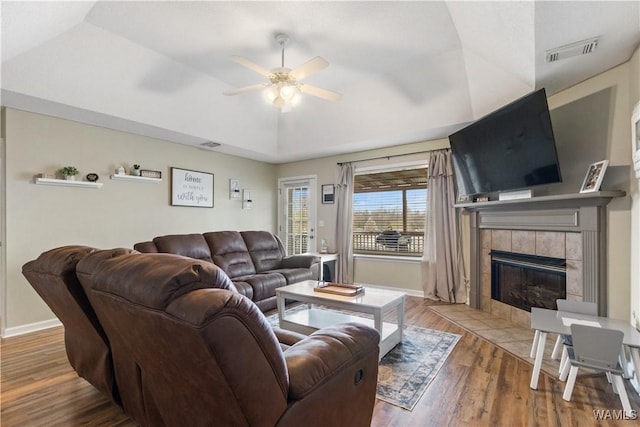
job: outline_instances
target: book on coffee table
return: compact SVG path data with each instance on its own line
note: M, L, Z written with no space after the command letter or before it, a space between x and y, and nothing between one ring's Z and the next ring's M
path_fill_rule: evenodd
M364 293L364 287L361 285L356 285L333 283L323 283L314 288L314 292L320 292L333 294L345 296L354 296L359 295Z

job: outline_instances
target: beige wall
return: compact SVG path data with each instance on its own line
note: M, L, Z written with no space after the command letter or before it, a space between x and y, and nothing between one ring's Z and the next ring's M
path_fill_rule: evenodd
M398 146L343 155L327 157L304 161L281 164L277 166L277 174L279 178L291 177L316 174L318 178L318 194L320 194L322 184L337 184L339 176L339 169L337 162L356 161L356 167L379 166L401 162L409 162L427 159L426 151L448 147L448 139L441 139ZM419 261L395 260L368 257L366 258L356 258L354 262L354 278L356 282L365 283L385 287L404 289L414 294L421 295L421 271ZM335 250L336 204L318 204L318 220L324 221L325 227L318 227L317 239L327 239L330 250ZM424 153L366 161L357 161L373 158L416 152Z
M608 300L608 315L613 318L630 319L631 259L631 196L631 167L630 145L631 135L630 120L632 100L631 89L631 62L626 63L552 96L548 99L550 109L558 108L608 88L614 89L610 108L609 127L607 131L606 152L606 157L609 161L609 168L624 167L626 179L614 188L626 191L628 195L623 198L615 199L608 205L608 283L609 287Z
M630 308L631 312L631 321L640 327L640 222L640 181L634 177L634 172L631 170L631 187L630 192L632 199L631 218L631 274L630 278L631 288ZM640 101L640 46L635 52L630 62L630 110Z
M3 331L55 318L21 274L21 266L44 251L57 246L72 244L82 244L100 248L131 247L134 243L165 234L198 232L231 229L235 230L258 229L275 231L276 178L274 165L211 152L168 142L7 108L5 112L6 150L6 308L3 312ZM214 208L173 207L169 205L170 189L170 166L214 173ZM39 173L53 173L64 165L75 165L83 178L89 172L96 172L104 186L100 189L92 189L33 185L33 176ZM163 171L163 182L158 184L113 181L108 178L119 164L128 166L137 162L144 168ZM242 188L252 189L253 210L242 210L240 201L229 201L229 178L239 178Z

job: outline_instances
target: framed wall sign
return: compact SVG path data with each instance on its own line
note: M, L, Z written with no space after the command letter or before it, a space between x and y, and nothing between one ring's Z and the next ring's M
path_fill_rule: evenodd
M214 194L214 175L210 173L171 167L171 206L207 207L212 208L214 204L213 198Z
M333 204L334 202L334 185L332 184L324 184L326 185L322 185L322 203L325 204Z
M580 193L595 192L599 190L608 164L608 160L603 160L598 162L591 164L588 169L580 191Z

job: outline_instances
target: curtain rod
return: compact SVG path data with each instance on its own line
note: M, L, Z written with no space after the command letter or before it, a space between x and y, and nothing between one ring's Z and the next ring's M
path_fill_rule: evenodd
M398 157L411 155L427 153L435 151L438 151L438 149L434 149L436 150L426 150L420 151L401 154L396 154L390 155L371 158L355 160L348 162L337 162L337 165L340 166L347 163L353 163L366 161L383 159L387 159L387 160L394 157Z

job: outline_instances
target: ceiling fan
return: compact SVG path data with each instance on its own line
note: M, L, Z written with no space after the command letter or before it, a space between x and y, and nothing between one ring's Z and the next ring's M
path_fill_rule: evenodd
M285 34L276 34L275 39L281 48L281 67L268 70L243 57L237 56L231 56L233 61L268 78L268 82L260 83L224 92L224 95L233 95L266 88L265 94L268 100L283 112L287 112L301 100L301 92L330 101L337 101L341 99L342 95L336 92L303 83L300 80L327 67L329 63L324 59L318 56L308 61L302 65L292 70L284 66L284 54L285 48L289 41L289 37Z

